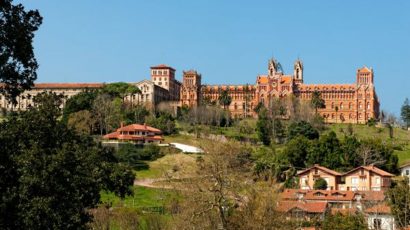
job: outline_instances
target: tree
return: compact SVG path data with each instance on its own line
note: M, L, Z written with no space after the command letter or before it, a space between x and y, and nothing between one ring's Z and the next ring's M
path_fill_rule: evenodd
M313 187L316 190L326 190L328 186L328 185L325 179L321 178L319 178L315 180Z
M166 135L175 133L176 130L175 125L175 120L170 113L160 113L155 116L153 116L149 117L146 121L147 124L161 130Z
M337 213L331 216L331 214L326 216L322 224L322 228L320 229L327 230L353 230L351 229L360 230L367 230L368 228L365 218L360 214L352 214L354 215L349 214L345 215L339 212Z
M337 106L335 106L336 118L336 122L337 124L338 115L339 107Z
M70 115L67 122L67 126L75 130L80 133L87 134L92 134L95 123L95 120L89 110L82 110L71 114Z
M407 227L410 223L410 190L408 178L404 176L403 180L397 182L387 191L387 195L392 214L395 218L395 221L399 228L403 228Z
M229 96L228 90L223 90L220 95L218 99L220 106L221 104L226 111L227 107L229 107L230 103L231 105L232 100L231 96Z
M122 103L120 98L115 98L113 99L110 95L106 94L101 94L96 97L93 103L93 113L95 117L100 130L101 136L104 132L108 133L115 128L118 127L121 121L121 105Z
M303 168L307 165L305 163L308 155L308 151L311 145L309 141L306 137L302 136L298 136L293 139L291 139L286 145L286 149L285 147L284 153L287 158L290 165L299 169Z
M0 93L4 94L14 103L16 103L16 97L25 90L30 89L37 77L36 71L38 67L38 65L34 55L32 43L34 36L34 32L37 31L42 22L42 18L39 12L36 10L25 11L25 10L22 4L12 5L12 0L2 0L0 3L0 83L5 84L4 87L0 87Z
M85 229L87 224L91 219L88 210L96 206L100 198L99 194L102 189L112 191L122 197L132 192L131 187L134 180L134 173L126 167L116 162L111 149L106 149L95 143L91 137L77 134L67 127L59 118L61 114L59 107L62 100L61 96L55 94L43 93L34 98L35 107L25 112L11 116L4 122L0 123L0 174L0 192L1 196L0 209L0 229Z
M311 103L315 110L315 114L319 113L318 112L318 108L319 109L325 108L325 102L321 97L321 93L318 91L314 91L312 94L312 96Z
M111 97L115 97L119 98L123 100L126 96L127 96L142 92L136 86L123 82L118 82L114 83L107 84L101 89L101 93L110 95Z
M70 114L85 110L91 111L92 109L93 103L98 94L96 90L92 90L86 89L86 90L69 98L66 102L64 106L63 113L63 121L67 121Z
M406 128L409 128L410 126L410 103L408 98L406 98L401 108L401 117L406 126Z
M258 116L258 120L256 126L256 128L259 140L263 142L264 145L270 145L271 141L272 133L272 125L270 120L268 116L268 111L264 108L262 108L259 113Z
M319 132L315 129L313 128L311 124L305 121L301 121L297 122L294 122L289 125L288 130L288 138L290 139L295 138L295 137L300 135L304 136L309 139L317 139L319 136Z

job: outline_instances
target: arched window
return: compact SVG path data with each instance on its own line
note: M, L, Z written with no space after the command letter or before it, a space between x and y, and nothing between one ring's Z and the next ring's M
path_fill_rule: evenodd
M368 102L367 105L367 110L370 110L370 102Z
M334 102L332 102L331 105L331 109L334 109ZM333 114L332 117L333 119Z
M344 102L340 103L340 109L343 109L343 103Z

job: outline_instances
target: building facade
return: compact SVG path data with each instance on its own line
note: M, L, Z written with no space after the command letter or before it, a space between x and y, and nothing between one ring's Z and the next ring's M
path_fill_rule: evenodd
M253 110L258 103L262 103L265 107L269 108L272 104L274 100L283 99L289 96L294 96L303 101L309 102L312 98L313 92L318 91L325 102L325 108L319 109L319 113L324 119L326 123L355 123L364 124L370 119L377 119L379 115L379 110L380 104L375 90L374 81L374 74L373 70L366 67L358 69L356 73L356 81L351 84L304 84L304 67L301 60L295 60L293 74L288 75L283 73L282 67L274 58L268 61L268 74L264 75L257 75L255 85L242 85L238 86L226 85L203 85L201 90L203 98L209 98L216 101L223 90L227 90L233 101L228 109L234 117L257 116Z
M150 80L144 80L133 84L142 90L142 94L130 95L125 98L135 103L143 103L153 107L164 101L172 103L172 105L194 107L209 101L218 104L219 97L223 91L227 91L232 100L231 104L227 108L233 117L237 118L248 117L256 117L255 107L260 103L269 108L275 100L296 97L303 101L310 102L315 91L320 92L322 98L325 102L325 107L318 111L327 123L357 123L364 124L370 119L377 119L379 115L379 101L375 90L373 70L366 67L358 69L356 73L356 81L351 84L304 84L304 67L302 61L295 60L293 73L288 75L283 73L281 65L274 59L270 59L268 63L268 70L266 75L257 75L255 84L235 85L202 85L202 76L196 70L183 71L183 79L182 83L175 79L175 69L163 64L150 67ZM105 84L99 83L43 83L35 85L33 89L25 92L17 98L18 104L13 106L4 97L0 97L0 107L10 110L23 110L31 105L30 97L41 92L48 91L65 94L68 98L88 88L100 88Z

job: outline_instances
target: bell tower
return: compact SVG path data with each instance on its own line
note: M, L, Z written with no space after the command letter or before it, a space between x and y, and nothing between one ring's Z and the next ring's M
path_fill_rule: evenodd
M295 83L303 83L303 64L301 60L299 59L297 59L294 64L294 79Z
M276 74L278 69L277 62L274 58L271 58L268 63L268 74L270 78L273 78Z

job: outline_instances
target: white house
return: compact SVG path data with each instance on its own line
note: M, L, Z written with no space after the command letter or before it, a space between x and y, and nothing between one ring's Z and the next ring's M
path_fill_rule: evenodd
M403 176L409 178L409 182L410 180L410 163L406 163L408 164L405 164L400 167L399 168L401 172L401 176Z
M391 211L390 207L385 204L379 204L365 210L366 215L369 229L376 230L396 230L395 226L394 217L391 213Z

